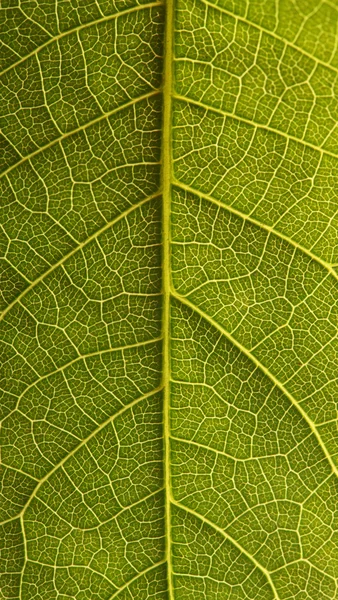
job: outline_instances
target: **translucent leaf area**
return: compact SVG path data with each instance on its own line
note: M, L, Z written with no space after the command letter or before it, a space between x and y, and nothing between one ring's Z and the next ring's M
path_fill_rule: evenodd
M0 600L334 600L338 599L338 268L338 0L168 0L164 4L142 0L1 0L1 150L0 325L1 369Z

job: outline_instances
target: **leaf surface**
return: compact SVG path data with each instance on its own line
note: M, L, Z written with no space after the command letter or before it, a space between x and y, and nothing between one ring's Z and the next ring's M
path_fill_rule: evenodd
M166 5L140 0L5 2L2 7L1 144L1 372L0 598L4 600L336 600L338 570L337 401L338 249L338 112L338 8L335 2L167 0Z

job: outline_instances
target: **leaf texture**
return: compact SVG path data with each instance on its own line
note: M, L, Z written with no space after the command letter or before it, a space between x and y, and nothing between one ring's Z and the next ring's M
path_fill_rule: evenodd
M1 373L0 599L14 600L335 600L338 596L338 488L337 484L338 308L338 3L294 0L167 0L166 4L136 0L2 1L1 117Z

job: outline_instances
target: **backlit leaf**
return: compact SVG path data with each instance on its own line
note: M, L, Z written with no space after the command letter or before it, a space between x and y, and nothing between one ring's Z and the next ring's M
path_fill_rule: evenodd
M1 290L1 385L0 600L337 600L338 557L337 414L338 380L338 3L312 0L167 0L165 4L143 0L3 0L1 8Z

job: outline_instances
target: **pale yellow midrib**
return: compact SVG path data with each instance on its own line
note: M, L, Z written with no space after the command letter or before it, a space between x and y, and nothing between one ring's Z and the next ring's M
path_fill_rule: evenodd
M171 497L170 462L170 441L169 437L170 431L169 415L170 405L170 321L170 212L171 190L171 167L172 163L171 150L171 112L172 88L173 39L174 0L166 0L164 61L163 84L163 117L162 140L162 157L161 178L163 198L162 233L162 279L163 301L162 324L163 350L163 365L162 378L164 399L163 406L164 462L165 510L166 556L168 575L168 590L169 600L174 600L174 595L172 574L171 545L171 514L170 501Z

